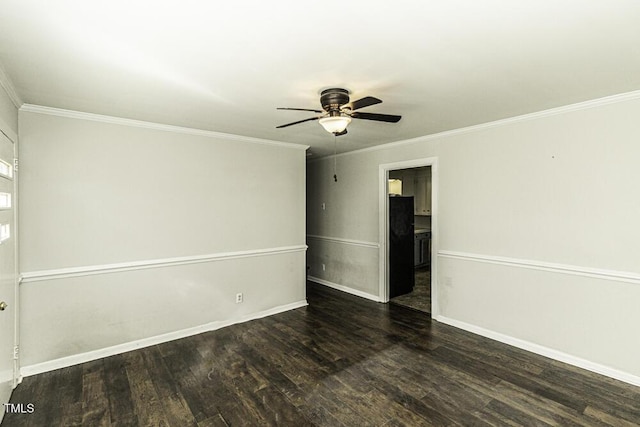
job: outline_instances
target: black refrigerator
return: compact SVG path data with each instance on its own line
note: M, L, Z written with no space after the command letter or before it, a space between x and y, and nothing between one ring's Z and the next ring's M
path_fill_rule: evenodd
M414 268L414 196L389 196L389 296L390 298L412 292L415 283Z

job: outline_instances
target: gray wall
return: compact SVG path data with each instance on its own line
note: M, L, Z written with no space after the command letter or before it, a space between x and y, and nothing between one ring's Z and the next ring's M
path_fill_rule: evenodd
M634 94L533 115L338 156L339 182L332 182L332 158L308 163L307 233L315 238L309 238L308 263L309 275L326 283L364 296L379 297L379 271L379 165L415 159L438 158L438 183L437 228L433 230L438 246L436 283L438 311L436 319L640 385L640 340L635 339L640 318L640 249L640 226L640 199L637 195L640 178L640 94ZM368 246L352 244L364 241Z
M304 146L250 142L241 138L139 127L124 121L80 117L26 106L20 112L21 164L20 199L22 298L22 364L30 374L158 340L186 335L259 315L305 304L304 254L305 250L305 155ZM244 303L235 304L235 294L244 293Z

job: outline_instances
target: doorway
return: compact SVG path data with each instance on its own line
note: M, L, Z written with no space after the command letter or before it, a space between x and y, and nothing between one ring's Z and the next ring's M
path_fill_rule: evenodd
M380 295L382 301L400 305L427 313L432 317L436 317L438 312L436 270L435 256L437 244L437 158L426 158L409 161L380 165L380 217L381 231ZM410 265L404 259L399 263L397 257L400 252L394 249L397 233L392 229L396 220L389 217L394 215L390 207L392 201L395 206L398 199L412 199L413 209L412 225L413 229L410 237L412 247ZM398 283L398 268L411 269L411 289ZM406 253L401 257L407 257Z

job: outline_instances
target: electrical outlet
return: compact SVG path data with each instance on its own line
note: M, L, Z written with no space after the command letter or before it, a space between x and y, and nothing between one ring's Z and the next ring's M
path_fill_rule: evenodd
M323 262L322 267L322 271L325 271L326 270L325 265Z
M325 203L322 203L321 207L322 205L322 210L325 210L326 208L326 207Z
M237 293L236 296L236 304L242 303L243 301L243 294L241 293Z

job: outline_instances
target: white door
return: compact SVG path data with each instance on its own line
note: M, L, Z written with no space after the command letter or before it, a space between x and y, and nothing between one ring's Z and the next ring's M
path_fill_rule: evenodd
M15 208L15 174L13 169L15 151L13 143L0 131L0 403L3 404L8 402L15 383L17 371L14 360L17 355L14 351L16 343L17 267L16 263ZM4 412L4 405L1 406L0 420Z

